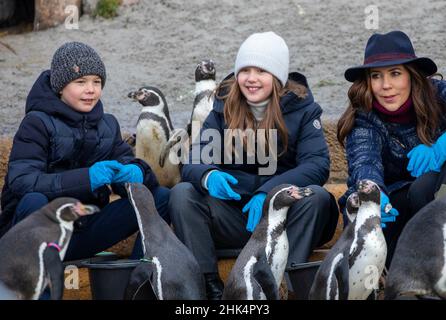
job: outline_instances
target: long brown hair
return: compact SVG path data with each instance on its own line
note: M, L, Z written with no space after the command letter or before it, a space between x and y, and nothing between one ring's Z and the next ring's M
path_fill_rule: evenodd
M416 116L416 126L417 134L422 143L429 145L433 142L436 132L440 125L440 121L443 116L444 104L437 97L435 88L428 77L422 74L414 64L404 64L403 67L407 69L410 75L411 83L411 95ZM344 143L346 136L350 133L353 128L357 110L368 112L372 110L373 93L371 88L370 69L365 69L365 71L351 86L348 92L349 104L346 110L340 118L337 125L337 138L340 144L344 147Z
M273 80L272 91L269 103L265 110L265 114L262 120L258 124L250 109L245 98L240 89L235 77L234 76L220 83L216 91L216 98L224 100L224 118L230 133L229 139L224 139L228 144L225 149L230 153L233 151L232 138L239 139L236 135L239 130L244 131L248 129L256 130L261 129L265 129L265 133L264 141L260 141L259 145L269 151L270 143L269 129L277 129L278 135L281 139L283 148L279 156L286 152L288 144L288 130L284 121L280 107L280 98L289 92L293 92L300 98L305 98L308 93L306 87L292 80L288 80L284 88L278 79L273 75ZM245 135L242 142L245 151L247 146L247 140Z

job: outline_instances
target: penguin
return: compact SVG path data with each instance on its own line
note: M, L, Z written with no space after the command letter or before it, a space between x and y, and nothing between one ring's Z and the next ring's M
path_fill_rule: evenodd
M195 70L195 90L194 92L195 96L190 120L187 129L189 136L191 135L191 126L193 121L199 121L201 126L209 114L213 107L214 97L214 92L217 86L216 81L216 71L214 62L211 60L202 60L197 66Z
M357 186L359 202L359 207L355 219L344 230L339 239L329 252L320 266L315 276L309 295L309 300L365 300L371 294L379 279L384 269L387 252L387 245L381 227L380 190L377 184L369 180L360 180Z
M284 273L288 257L289 245L286 230L286 222L288 209L299 200L305 197L312 195L313 191L309 188L300 188L296 186L288 184L282 184L272 189L268 194L264 202L262 216L261 220L239 255L227 279L222 298L226 300L279 300L279 289Z
M186 127L185 131L181 129L177 130L172 134L163 151L160 160L160 166L163 167L167 157L175 145L178 148L177 144L180 143L184 145L184 150L189 150L190 139L192 131L192 122L199 122L200 126L203 124L213 107L214 97L214 92L217 86L216 80L216 71L214 61L207 59L201 61L197 66L195 70L195 85L193 106L189 122ZM174 150L176 153L178 150Z
M167 158L164 166L160 166L160 156L173 130L173 126L170 117L167 103L163 94L158 88L147 86L128 94L128 97L138 101L143 106L137 122L136 134L135 151L136 157L144 160L148 163L155 174L161 186L172 187L180 182L180 170L178 164L171 163Z
M0 283L14 296L21 300L37 300L49 283L51 290L51 299L62 299L64 284L64 270L62 262L69 244L73 230L74 221L83 216L89 215L99 211L98 207L85 205L73 198L62 197L53 200L39 210L30 215L11 228L0 240Z
M189 250L175 235L170 227L159 215L156 209L152 194L143 184L127 183L126 188L128 196L137 217L141 237L144 256L143 261L132 271L125 294L125 299L132 300L137 296L140 290L144 290L145 285L149 282L154 294L158 300L200 300L205 299L205 282L199 266L195 258Z
M409 220L399 237L388 273L384 293L384 299L389 300L412 296L418 298L437 297L442 299L446 299L446 198L440 198L431 202L424 207Z

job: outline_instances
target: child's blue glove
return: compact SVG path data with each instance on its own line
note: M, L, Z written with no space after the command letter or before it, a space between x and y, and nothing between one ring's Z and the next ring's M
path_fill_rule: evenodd
M206 186L210 195L216 198L224 200L240 200L241 196L237 193L232 190L228 183L228 182L232 184L237 184L238 180L231 175L227 173L221 171L215 170L209 174L207 179Z
M399 214L398 210L395 208L393 208L388 211L388 207L386 211L386 208L391 204L387 195L381 191L380 203L381 211L381 227L384 228L386 227L386 223L391 222L395 222L396 220L396 216L400 215Z
M141 168L134 164L126 164L128 165L123 165L123 166L119 172L115 175L112 181L112 183L127 183L125 182L134 183L142 183L143 181L143 174Z
M413 177L418 177L427 172L434 171L439 171L437 163L436 154L434 151L434 147L430 147L424 144L420 144L412 149L406 156L410 159L408 164L407 169Z
M102 161L94 163L89 169L89 174L91 190L93 191L102 186L108 184L112 183L115 174L121 170L125 166L115 160L109 161Z
M253 196L250 200L244 207L241 211L245 213L249 210L248 223L247 221L246 229L252 233L259 222L262 216L262 210L265 199L267 195L266 193L262 192L260 192Z
M436 166L435 171L440 171L443 165L446 160L446 133L443 133L437 140L433 145L432 147L434 150L436 162Z

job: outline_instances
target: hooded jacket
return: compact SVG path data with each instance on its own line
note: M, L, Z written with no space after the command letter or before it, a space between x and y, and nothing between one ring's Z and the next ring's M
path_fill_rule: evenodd
M205 192L201 183L204 176L208 171L216 169L230 173L238 180L238 184L232 186L234 191L247 198L258 192L268 192L276 186L285 183L294 184L298 186L317 185L321 186L328 180L330 164L329 154L320 120L322 109L314 100L306 79L301 73L291 73L289 78L294 81L305 86L307 90L306 98L300 98L293 92L288 93L280 99L280 106L285 123L288 130L288 144L287 151L277 159L277 169L272 175L259 175L259 168L269 166L260 164L257 160L253 164L249 164L245 160L243 164L229 163L224 163L224 130L228 128L223 116L224 101L216 98L212 110L203 124L200 135L207 129L212 129L221 136L220 146L213 151L219 155L222 163L205 163L201 154L207 154L211 143L204 138L192 143L189 162L182 167L182 180L193 184L198 191ZM278 154L282 149L281 137L277 135ZM243 157L246 160L246 152ZM217 146L213 142L212 146Z
M63 196L68 196L76 198L82 202L95 204L102 207L108 203L110 192L106 186L101 187L93 192L90 186L89 167L96 162L106 160L116 160L124 164L135 163L142 169L145 185L151 189L158 185L157 179L148 165L143 161L135 158L129 145L122 140L119 125L114 115L104 113L101 101L88 113L78 112L63 102L56 93L52 91L50 84L50 70L42 73L36 81L27 98L25 115L14 138L1 199L2 212L0 216L0 236L8 229L18 201L27 193L36 192L44 194L50 201L55 198ZM113 185L115 192L122 193L122 188Z

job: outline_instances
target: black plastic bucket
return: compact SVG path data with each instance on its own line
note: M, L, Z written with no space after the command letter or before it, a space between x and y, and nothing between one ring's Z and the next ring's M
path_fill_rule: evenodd
M311 262L292 265L290 268L286 269L288 273L294 292L296 300L308 300L308 296L313 282L316 274L322 261L314 261L316 262Z
M90 286L93 300L123 300L126 288L131 274L135 267L142 262L139 260L133 260L124 259L120 260L110 261L88 262L84 263L84 266L89 269L89 274ZM135 300L149 300L155 297L149 283L145 285L143 290L138 291L138 296L135 297Z

